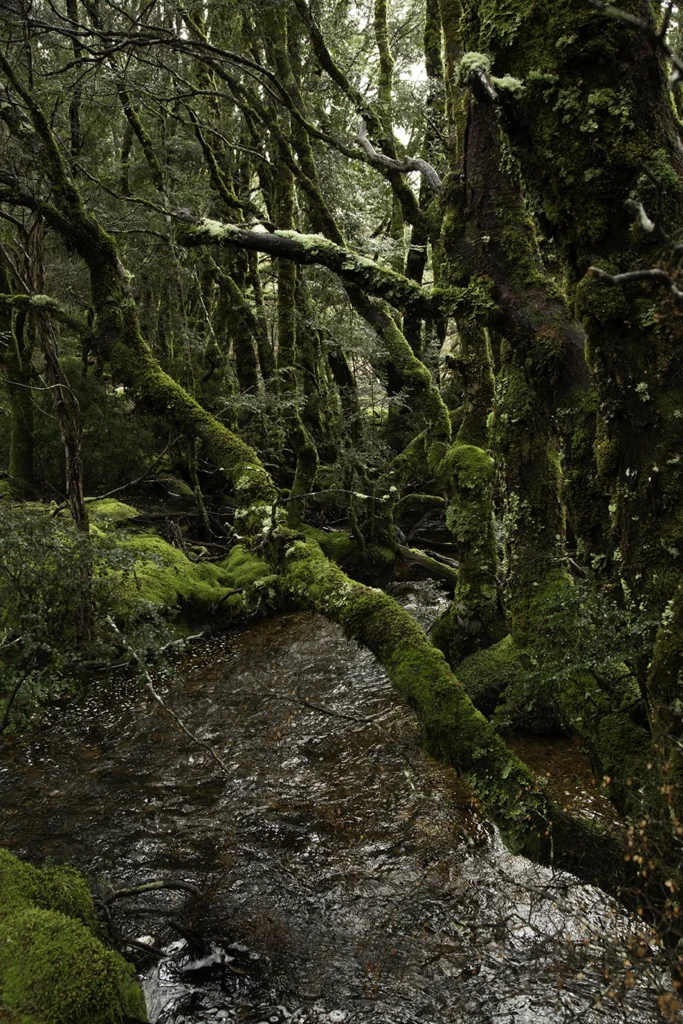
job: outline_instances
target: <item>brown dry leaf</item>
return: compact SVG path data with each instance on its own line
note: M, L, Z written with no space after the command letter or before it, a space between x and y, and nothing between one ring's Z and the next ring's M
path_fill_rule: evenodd
M678 1014L681 1009L681 1003L677 996L672 992L667 992L658 997L657 1001L660 1011L665 1018L674 1022L678 1020Z

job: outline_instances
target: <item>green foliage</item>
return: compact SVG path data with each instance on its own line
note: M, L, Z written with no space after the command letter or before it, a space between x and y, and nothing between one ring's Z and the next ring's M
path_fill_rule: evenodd
M496 723L503 728L536 718L555 720L570 732L577 728L584 733L583 719L596 713L623 712L643 720L644 708L637 679L641 678L652 645L656 624L642 613L620 607L591 583L581 582L562 588L561 598L546 606L545 615L537 605L540 616L535 635L518 655L523 670L506 690L504 701L496 711Z
M135 414L130 399L121 388L116 389L95 374L92 368L84 376L82 362L74 356L62 357L61 364L79 404L83 422L83 468L86 493L93 494L106 492L141 475L157 453L165 447L164 434L157 435L152 424ZM35 440L40 459L39 466L45 475L47 483L60 494L64 488L65 470L63 444L53 416L52 400L49 393L39 393L36 398L44 414L35 417Z
M7 503L0 504L0 658L4 667L0 676L0 722L4 716L10 696L18 686L12 709L12 723L19 724L37 705L72 693L81 685L89 665L121 658L120 638L111 626L111 617L120 611L134 584L135 556L110 533L94 525L90 539L82 537L64 515L57 519L49 507L34 505L17 506ZM135 601L127 600L125 623L128 642L143 655L158 648L168 629L138 595ZM128 507L109 502L105 509L112 515Z

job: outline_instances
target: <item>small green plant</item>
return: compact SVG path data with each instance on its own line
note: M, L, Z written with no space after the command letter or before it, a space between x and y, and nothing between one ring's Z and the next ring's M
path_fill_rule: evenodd
M645 710L640 690L652 649L657 622L633 608L620 607L591 581L582 581L563 590L561 602L551 609L541 623L537 637L519 653L523 670L518 680L508 688L503 702L496 711L496 722L502 728L541 718L572 731L565 695L576 690L578 680L590 680L591 685L584 688L595 700L598 693L607 704L641 718Z

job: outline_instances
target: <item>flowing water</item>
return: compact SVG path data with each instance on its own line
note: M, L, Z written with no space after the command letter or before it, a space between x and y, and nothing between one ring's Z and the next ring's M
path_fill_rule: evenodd
M96 686L82 699L55 713L29 744L10 744L0 759L0 840L20 855L70 862L83 869L100 894L155 877L195 882L203 895L165 891L113 902L110 923L120 943L133 939L161 947L163 959L129 947L142 973L152 1023L201 1024L212 1021L417 1024L468 1022L541 1022L565 1019L655 1021L656 978L640 974L635 984L605 973L607 963L623 962L622 938L633 925L602 894L510 855L455 773L424 755L415 718L394 693L377 661L319 616L301 613L280 616L199 642L155 685L199 739L212 744L228 768L227 774L141 689L125 679ZM542 738L521 749L567 801L596 816L610 815L585 765L567 740ZM407 582L389 589L427 627L446 605L445 595L434 582Z

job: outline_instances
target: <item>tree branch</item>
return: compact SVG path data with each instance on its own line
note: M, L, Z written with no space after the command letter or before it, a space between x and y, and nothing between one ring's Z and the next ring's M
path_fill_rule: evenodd
M668 289L678 303L683 303L683 292L670 275L660 268L653 268L627 272L615 275L610 274L599 268L592 266L588 269L588 274L600 281L613 286L642 281L654 282Z
M205 245L232 246L289 260L301 265L318 265L326 267L334 272L347 283L358 287L367 294L381 298L397 308L413 311L426 318L453 311L454 306L469 307L471 312L480 315L485 313L484 304L476 289L454 288L441 290L424 288L395 271L383 268L371 259L332 242L321 235L308 235L290 231L246 230L240 226L203 218L197 221L190 212L182 210L175 215L182 225L177 234L178 243L188 248Z
M382 169L394 171L403 174L413 171L417 171L422 174L429 187L436 192L441 191L442 183L440 178L434 167L426 161L417 157L406 157L402 160L395 160L383 154L377 152L368 138L365 126L361 121L355 141L362 147L368 157L368 162L372 165Z
M8 294L0 293L0 308L11 308L39 310L47 314L53 319L63 324L82 337L92 333L92 329L85 320L70 313L56 300L46 295Z

